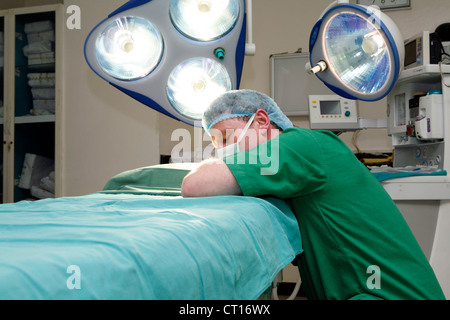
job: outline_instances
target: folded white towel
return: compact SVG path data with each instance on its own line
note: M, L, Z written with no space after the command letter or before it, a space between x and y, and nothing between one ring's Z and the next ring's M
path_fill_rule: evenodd
M43 109L30 109L30 114L34 116L49 115L53 115L56 113L54 112Z
M55 192L55 181L53 180L48 176L43 178L42 177L40 184L40 188L42 188L42 189L52 193L54 194Z
M30 33L27 34L28 43L30 43L42 41L55 41L55 33L52 29L51 31L42 32Z
M55 85L55 73L29 73L27 76L29 80L27 84L31 87L54 87Z
M39 185L42 178L48 176L54 169L54 160L44 157L33 154L27 153L24 160L21 176L19 182L19 187L23 189L30 189L34 185Z
M49 53L54 51L54 47L53 42L49 41L38 41L40 42L36 42L30 43L23 47L23 52L26 57L32 55L45 53Z
M26 23L24 26L24 30L26 34L31 33L44 32L54 30L54 26L52 21L48 20L46 21L39 21L30 23Z
M54 63L55 61L55 56L54 52L51 52L47 53L33 54L28 56L28 65L34 65L41 64Z
M31 195L36 198L40 199L55 198L55 196L54 194L36 186L32 186L31 189Z
M31 90L33 99L38 100L54 100L55 98L55 88L32 88Z
M43 111L47 111L54 115L55 111L55 100L33 100L33 109L37 110L36 111L36 112Z

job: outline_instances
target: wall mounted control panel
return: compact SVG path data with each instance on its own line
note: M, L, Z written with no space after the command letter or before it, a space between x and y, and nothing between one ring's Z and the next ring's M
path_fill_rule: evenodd
M349 130L358 129L359 125L356 101L343 98L337 95L310 95L309 97L310 119L311 129L316 130L316 129L331 130Z

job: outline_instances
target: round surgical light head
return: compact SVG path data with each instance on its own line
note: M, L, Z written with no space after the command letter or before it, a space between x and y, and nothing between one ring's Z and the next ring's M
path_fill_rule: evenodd
M389 17L375 8L346 4L334 6L326 12L313 29L311 37L311 66L315 65L320 61L324 61L327 66L326 70L316 74L320 79L336 93L348 98L370 101L380 100L389 93L397 80L403 65L404 53L403 40L397 27Z
M187 37L194 40L203 42L210 41L221 38L230 32L234 27L238 21L240 8L239 0L172 0L170 6L170 17L173 24L178 31Z
M225 67L217 61L207 58L193 58L185 61L178 65L170 74L166 90L168 99L175 110L181 114L195 120L201 120L204 112L211 102L221 94L232 89L232 83L229 75Z
M110 23L99 35L95 44L96 56L100 66L108 75L117 79L126 81L139 79L144 77L151 73L158 65L163 55L164 47L163 39L160 32L152 23L145 19L138 17L127 16L118 18Z

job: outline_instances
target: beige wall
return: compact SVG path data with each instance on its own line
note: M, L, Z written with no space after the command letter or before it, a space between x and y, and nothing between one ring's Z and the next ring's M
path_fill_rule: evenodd
M121 0L72 0L64 2L66 6L73 4L79 5L81 12L81 30L69 30L65 27L64 64L64 108L63 167L64 195L79 195L99 191L105 184L109 178L123 171L140 167L159 163L159 133L158 116L156 112L141 104L114 88L91 71L84 58L84 43L87 36L92 29L111 12L117 8L125 2Z

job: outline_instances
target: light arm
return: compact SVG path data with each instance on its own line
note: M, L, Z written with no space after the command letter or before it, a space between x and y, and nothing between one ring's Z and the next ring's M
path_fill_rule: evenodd
M182 193L183 197L205 197L231 195L242 195L242 192L234 176L224 161L215 159L205 161L197 168L188 174L184 179L182 185Z

